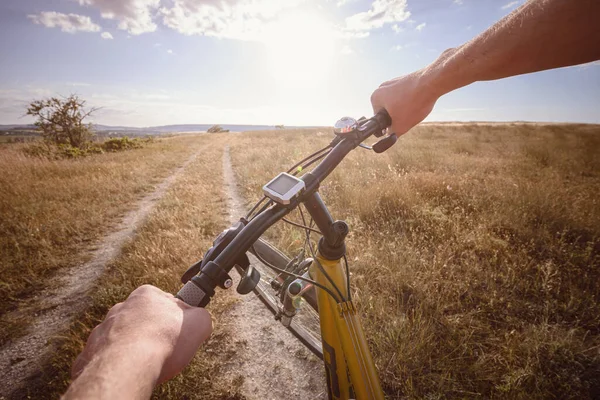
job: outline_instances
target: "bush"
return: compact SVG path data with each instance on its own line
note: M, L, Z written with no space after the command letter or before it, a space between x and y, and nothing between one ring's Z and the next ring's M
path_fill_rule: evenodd
M138 148L142 147L142 142L138 139L131 139L126 136L119 138L113 138L109 139L101 144L101 148L105 151L110 152L122 151L125 150Z
M47 142L41 143L33 143L22 150L29 156L46 158L51 159L77 158L90 155L98 154L102 154L106 152L114 152L140 148L147 143L151 143L155 141L153 137L142 139L131 139L129 137L111 138L102 143L98 143L90 145L83 149L72 146L68 144L64 144L54 145Z
M229 132L229 130L227 130L223 129L220 125L214 125L206 131L209 133L218 133Z
M30 145L23 148L23 151L26 155L34 157L51 158L51 159L55 158L55 147L49 145L45 143L34 143Z

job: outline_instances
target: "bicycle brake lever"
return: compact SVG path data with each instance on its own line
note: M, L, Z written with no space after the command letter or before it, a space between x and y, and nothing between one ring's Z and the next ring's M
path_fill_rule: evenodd
M396 134L392 134L387 136L375 143L372 147L372 148L375 152L376 153L381 153L386 151L387 150L396 143L397 139L397 138Z

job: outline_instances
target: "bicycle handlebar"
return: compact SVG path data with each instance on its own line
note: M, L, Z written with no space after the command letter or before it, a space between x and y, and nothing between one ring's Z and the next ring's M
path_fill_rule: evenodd
M386 110L382 109L373 117L361 123L351 132L344 135L322 161L311 171L301 177L306 187L305 193L291 206L276 204L257 215L241 229L216 258L204 264L198 274L188 281L177 294L177 297L189 305L203 307L207 305L214 294L217 286L225 289L231 287L231 278L228 274L234 266L236 261L249 250L252 245L259 239L266 230L281 219L300 203L306 201L317 191L320 184L341 162L347 154L370 136L380 136L383 131L391 125L391 119Z

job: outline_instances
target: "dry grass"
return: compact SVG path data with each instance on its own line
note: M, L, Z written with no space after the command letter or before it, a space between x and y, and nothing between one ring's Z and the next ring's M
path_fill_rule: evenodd
M143 284L152 284L174 294L181 286L180 275L207 250L218 233L225 228L227 217L222 188L222 178L221 164L224 136L214 135L200 139L204 149L201 156L187 168L156 207L136 236L124 249L120 257L110 265L92 296L92 306L73 323L69 332L57 339L58 350L42 375L30 383L27 390L14 397L18 399L33 395L37 398L55 398L66 389L69 382L69 369L76 355L80 352L91 329L101 321L110 307L116 303L124 300L132 290ZM241 399L235 388L220 388L219 369L234 354L234 344L228 341L228 333L222 330L218 321L231 302L231 298L220 293L208 307L216 320L215 331L207 345L203 346L190 366L179 376L155 390L154 398L232 399Z
M65 160L55 161L24 156L21 145L3 146L0 150L0 221L0 274L0 313L3 317L0 335L0 344L12 337L18 336L27 325L27 317L6 317L6 313L16 309L19 303L46 286L48 278L59 268L71 266L84 260L87 248L105 232L110 230L114 220L130 208L135 201L189 157L196 150L198 138L190 137L164 139L140 149L125 152L99 155L77 160Z
M402 138L394 148L382 156L356 150L320 189L335 218L346 219L352 230L348 243L355 293L364 315L366 331L388 396L392 398L564 398L591 399L600 397L600 208L597 203L600 196L600 127L581 125L504 125L420 126ZM234 165L248 197L255 200L263 183L328 140L309 133L264 132L245 135L231 148ZM282 246L293 247L297 237L287 228L278 228Z

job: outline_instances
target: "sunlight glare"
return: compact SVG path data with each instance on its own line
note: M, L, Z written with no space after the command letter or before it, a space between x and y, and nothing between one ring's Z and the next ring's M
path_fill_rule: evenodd
M335 52L335 34L331 26L317 15L306 13L297 13L284 16L266 27L263 40L267 49L267 60L272 76L280 86L288 88L299 88L309 86L316 86L321 83L328 77Z

